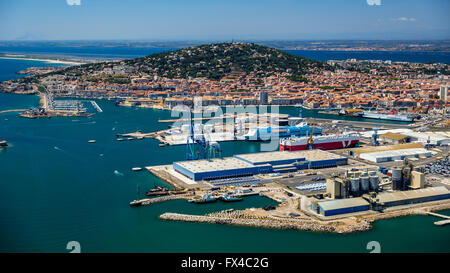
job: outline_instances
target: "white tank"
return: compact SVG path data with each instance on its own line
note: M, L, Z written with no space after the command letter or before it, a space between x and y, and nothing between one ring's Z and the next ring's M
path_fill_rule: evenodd
M360 187L359 178L352 178L350 181L350 190L352 194L356 194L359 193Z
M363 192L368 192L369 190L369 177L367 176L362 176L360 179L361 184L360 186L360 190Z
M393 169L392 172L392 189L397 190L403 189L402 188L402 173L401 169Z
M370 190L374 190L373 191L378 189L378 182L379 184L378 176L376 175L371 175L369 179L370 185Z
M393 169L392 172L392 180L395 181L401 181L402 177L402 173L401 169Z

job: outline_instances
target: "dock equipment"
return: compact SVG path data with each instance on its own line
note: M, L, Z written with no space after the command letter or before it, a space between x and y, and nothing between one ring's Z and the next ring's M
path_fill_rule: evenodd
M191 108L189 106L188 109L188 115L189 129L189 133L187 137L186 150L186 160L197 160L200 158L205 159L207 154L207 150L208 144L206 140L203 135L199 136L200 135L196 136L194 134L194 126L192 116ZM196 146L200 146L200 150L196 150Z

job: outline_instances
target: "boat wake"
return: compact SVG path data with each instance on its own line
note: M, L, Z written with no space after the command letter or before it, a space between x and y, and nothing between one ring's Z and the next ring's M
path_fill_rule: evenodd
M119 172L118 170L115 170L114 173L116 176L124 176L124 174Z

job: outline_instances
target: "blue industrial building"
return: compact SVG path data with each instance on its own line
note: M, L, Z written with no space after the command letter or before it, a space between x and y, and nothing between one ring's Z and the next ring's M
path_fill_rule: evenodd
M347 164L347 158L343 157L321 150L310 150L306 151L289 152L283 151L235 155L232 157L222 159L200 160L195 160L179 162L174 162L173 165L174 170L195 181L237 177L276 172L292 172L300 169L333 167Z
M369 210L370 206L369 202L361 198L351 198L347 199L339 199L327 201L319 202L318 201L317 206L312 205L312 208L319 213L324 216L330 216L357 212Z

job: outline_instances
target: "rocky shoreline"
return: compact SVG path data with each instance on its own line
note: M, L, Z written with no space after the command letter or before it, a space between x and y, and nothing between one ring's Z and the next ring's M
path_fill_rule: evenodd
M202 215L192 215L167 212L158 217L163 220L190 222L231 225L278 229L296 230L320 232L339 233L345 234L366 231L372 229L371 223L375 221L412 215L426 215L426 211L436 211L450 209L450 204L446 204L434 204L430 206L419 208L408 208L396 211L391 211L383 213L358 217L351 217L352 221L333 220L327 221L322 221L313 219L291 218L293 219L286 218L259 216L249 214L245 211L235 210L228 210Z
M220 224L268 228L277 229L297 230L321 232L342 233L348 233L364 231L371 229L370 223L366 221L360 221L359 225L341 227L337 225L321 224L318 222L307 222L266 218L265 219L255 218L237 218L213 216L191 215L167 212L159 216L159 219L175 221L194 222L203 223Z

